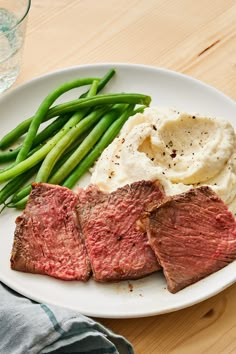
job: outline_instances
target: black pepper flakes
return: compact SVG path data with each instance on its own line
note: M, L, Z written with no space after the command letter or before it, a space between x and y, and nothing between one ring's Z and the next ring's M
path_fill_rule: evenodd
M178 150L173 149L172 152L172 154L170 154L171 158L175 158L177 154L176 155L177 151Z

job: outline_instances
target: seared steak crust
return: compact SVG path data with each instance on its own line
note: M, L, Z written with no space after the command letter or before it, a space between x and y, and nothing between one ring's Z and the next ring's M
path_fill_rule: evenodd
M189 190L191 191L168 198L156 208L152 210L146 221L146 225L149 241L164 271L168 286L169 291L174 293L195 282L226 266L236 258L236 222L232 214L220 198L208 187L206 186Z
M120 188L110 194L101 192L95 185L90 185L86 190L80 189L78 193L79 195L79 202L77 210L81 228L90 260L95 280L103 282L108 281L115 281L125 279L137 279L160 269L157 259L148 242L146 232L139 226L138 221L146 211L159 203L164 196L161 186L157 183L149 181L140 181Z
M27 205L22 215L16 219L16 227L14 237L14 241L11 258L11 268L19 271L43 274L66 280L81 280L85 281L89 278L91 269L86 250L79 233L77 216L75 208L78 202L78 196L72 191L67 188L43 183L34 183Z

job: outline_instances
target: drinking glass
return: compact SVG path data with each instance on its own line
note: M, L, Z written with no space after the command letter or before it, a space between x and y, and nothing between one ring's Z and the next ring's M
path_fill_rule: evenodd
M0 0L0 93L1 93L8 89L14 83L18 76L20 69L22 54L26 28L27 18L31 3L31 0Z

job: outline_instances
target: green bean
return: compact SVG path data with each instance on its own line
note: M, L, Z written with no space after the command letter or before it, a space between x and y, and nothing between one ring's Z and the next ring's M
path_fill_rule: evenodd
M24 187L20 189L17 193L15 193L10 201L11 202L7 205L13 205L17 203L30 194L31 190L32 186L31 188L31 183L24 186ZM37 172L36 170L35 172Z
M99 82L98 80L94 80L92 83L92 84L87 94L86 95L87 99L88 98L94 97L97 93L98 86Z
M115 74L115 70L116 69L113 68L109 69L107 73L101 78L98 85L97 92L100 92L111 79L114 75ZM81 98L85 98L87 96L88 92L88 91L86 92L79 97Z
M86 131L99 120L107 109L106 106L93 111L86 117L69 131L53 148L47 155L44 160L40 168L36 177L36 182L47 182L49 176L52 170L52 169L56 162L61 156L68 147L82 134Z
M66 162L73 152L77 149L79 144L84 140L87 135L91 130L93 128L90 128L90 129L80 136L69 148L65 150L64 154L58 160L53 167L49 177L53 176L58 169Z
M15 159L20 149L19 146L18 148L12 149L11 149L8 151L0 152L0 163L3 163L11 161Z
M132 112L132 116L133 115L137 113L143 113L145 108L147 107L145 106L141 106L137 108Z
M9 165L6 167L0 170L0 173L2 173L13 168L16 164L16 162L14 162L10 165ZM42 147L42 145L37 145L36 147L29 152L28 157L30 157L32 155Z
M84 173L88 171L90 167L92 167L95 162L101 154L106 147L112 142L119 132L125 122L132 113L134 107L132 104L119 118L115 120L115 121L108 129L97 143L89 154L85 156L85 157L72 172L66 180L64 181L63 186L70 188L73 188L78 181L84 174Z
M82 98L78 100L73 100L65 103L59 104L49 109L48 114L51 118L68 112L72 112L81 109L89 107L91 108L98 105L107 104L125 103L132 104L139 104L149 106L151 101L151 97L147 95L136 93L109 93L111 94L98 95L94 97L90 98Z
M11 131L3 137L0 141L0 149L5 149L11 145L14 142L21 136L27 132L32 121L33 117L32 117L25 120L19 124ZM115 74L115 70L114 69L110 69L99 82L97 90L97 92L100 92L113 76ZM51 116L47 115L43 117L43 122L44 122L52 118ZM84 97L87 95L88 91L84 94L80 97Z
M36 136L33 142L32 147L34 147L44 142L54 134L60 130L64 124L68 121L71 116L70 114L65 114L67 115L60 116L58 117L41 131Z
M85 156L89 152L99 139L104 133L115 119L120 115L120 109L113 108L108 112L104 116L97 124L75 151L63 165L58 170L49 180L49 183L55 184L59 184L63 181Z
M7 207L10 208L17 208L15 209L23 210L25 207L27 203L28 199L28 195L26 196L17 202L15 203L11 203L7 204Z
M59 131L59 130L65 123L69 118L69 114L63 116L61 116L56 119L39 133L40 134L37 134L33 142L32 146L33 148L42 143L46 141L54 132L54 134ZM18 153L19 153L21 146L19 146L13 150L11 149L8 151L0 152L0 163L3 163L11 161L15 159L16 159Z
M29 127L28 131L24 140L21 148L17 156L16 161L17 163L23 161L27 156L30 150L40 125L43 121L43 117L47 114L48 110L55 100L64 93L74 88L90 84L95 80L98 80L95 78L85 78L83 79L78 79L61 85L50 93L46 97L42 102L36 112Z
M7 199L17 191L20 187L24 185L27 180L35 174L39 166L34 166L34 167L22 174L10 180L0 191L0 204L1 204L5 203ZM22 199L22 195L21 198L19 199Z
M25 120L19 124L12 130L3 137L0 142L0 149L5 149L8 147L27 131L32 120L32 118L27 118L29 119Z

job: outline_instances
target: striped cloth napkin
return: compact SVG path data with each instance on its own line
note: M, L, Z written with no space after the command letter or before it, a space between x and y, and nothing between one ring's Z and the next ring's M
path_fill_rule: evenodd
M49 353L54 354L58 353L63 354L75 353L92 354L134 354L132 346L125 338L114 333L97 322L76 312L55 306L51 306L44 304L40 304L22 296L0 283L0 354L45 354Z

